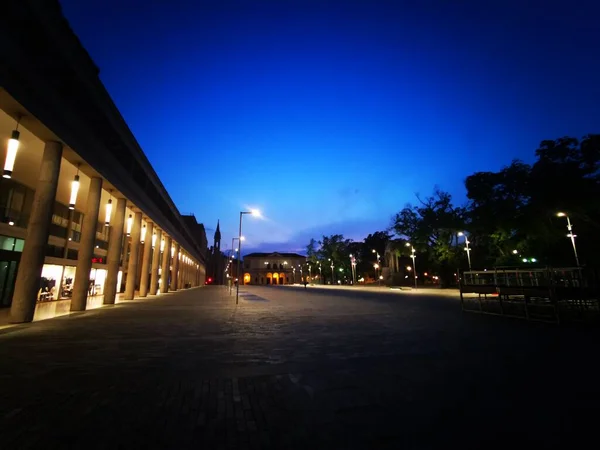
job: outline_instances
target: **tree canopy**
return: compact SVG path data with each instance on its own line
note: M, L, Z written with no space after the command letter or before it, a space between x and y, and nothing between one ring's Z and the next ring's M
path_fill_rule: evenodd
M581 140L571 137L542 141L535 153L536 160L531 165L517 159L497 171L477 172L468 176L465 181L467 204L457 206L448 192L435 188L432 195L424 198L417 196L416 204L409 204L393 215L390 230L371 233L361 242L353 242L338 234L323 237L317 244L313 239L307 248L308 257L315 261L332 260L345 269L350 267L349 254L357 256L359 272L374 275L373 265L376 261L376 254L384 255L387 246L400 256L408 257L413 246L421 269L437 271L445 284L451 282L456 268L466 268L468 263L465 248L468 239L473 268L522 265L534 262L540 265L573 266L575 262L572 245L567 237L567 215L575 231L580 263L596 266L600 247L600 135L586 135Z

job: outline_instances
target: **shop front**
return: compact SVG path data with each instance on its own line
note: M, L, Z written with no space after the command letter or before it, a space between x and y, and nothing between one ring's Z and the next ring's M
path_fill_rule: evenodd
M43 302L57 300L69 300L72 296L73 288L76 272L76 267L70 265L46 264L43 266L38 295L38 302ZM103 266L104 258L95 258L93 260L93 265L90 271L90 279L88 289L88 297L93 297L102 296L104 292L104 284L106 279L107 271Z

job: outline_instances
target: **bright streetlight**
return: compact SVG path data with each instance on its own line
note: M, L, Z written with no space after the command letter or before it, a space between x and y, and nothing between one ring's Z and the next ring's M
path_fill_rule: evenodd
M573 233L572 225L569 217L566 213L560 212L556 214L559 217L566 217L567 221L567 228L569 232L570 233L566 235L571 239L572 244L577 267L580 267L577 251L575 241L576 234L575 236Z
M356 258L351 254L350 253L350 257L352 272L352 283L353 285L356 284Z
M407 247L411 247L411 257L413 262L413 266L415 281L415 289L419 288L418 287L417 282L416 260L416 252L414 248L410 242L408 242L404 245Z
M330 259L332 258L328 258L329 261L331 261L331 265L330 268L331 266L332 276L332 285L333 285L335 280L334 273L334 264L332 260Z
M234 241L239 240L243 241L245 239L244 236L240 236L242 237L232 237L231 250L230 261L232 261L234 256L233 254L239 251L239 248L235 248L235 251L234 248ZM232 284L230 284L230 288L229 290L230 296L232 293Z
M239 295L240 273L240 262L242 254L241 251L243 238L242 240L242 221L243 215L248 214L253 215L257 217L261 217L259 210L253 209L249 211L240 211L239 232L238 238L239 244L239 256L237 260L237 274L236 295L236 304L240 303L239 302Z
M465 250L467 253L469 268L470 271L471 269L471 264L470 253L471 249L469 247L469 242L468 238L464 232L460 232L459 231L458 236L464 236L465 238L465 246L466 244Z
M322 277L322 269L321 262L319 262L319 269L320 277L319 275L320 283L321 284L323 284Z

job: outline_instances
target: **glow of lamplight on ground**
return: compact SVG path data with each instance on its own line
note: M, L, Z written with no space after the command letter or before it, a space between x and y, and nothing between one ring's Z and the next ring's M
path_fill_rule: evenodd
M33 321L39 321L70 314L70 310L71 300L59 300L57 301L41 302L37 303L34 315ZM87 300L86 310L89 310L99 308L103 306L103 296L99 296L95 297L89 297Z

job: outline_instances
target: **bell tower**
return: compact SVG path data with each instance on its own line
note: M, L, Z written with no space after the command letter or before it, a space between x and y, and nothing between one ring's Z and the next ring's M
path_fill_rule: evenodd
M214 235L214 241L212 257L212 262L213 271L212 275L215 284L223 284L223 259L220 248L221 242L220 221L218 220L217 226Z
M214 254L220 255L220 250L221 236L219 219L217 225L216 230L214 236L214 247L213 245Z

